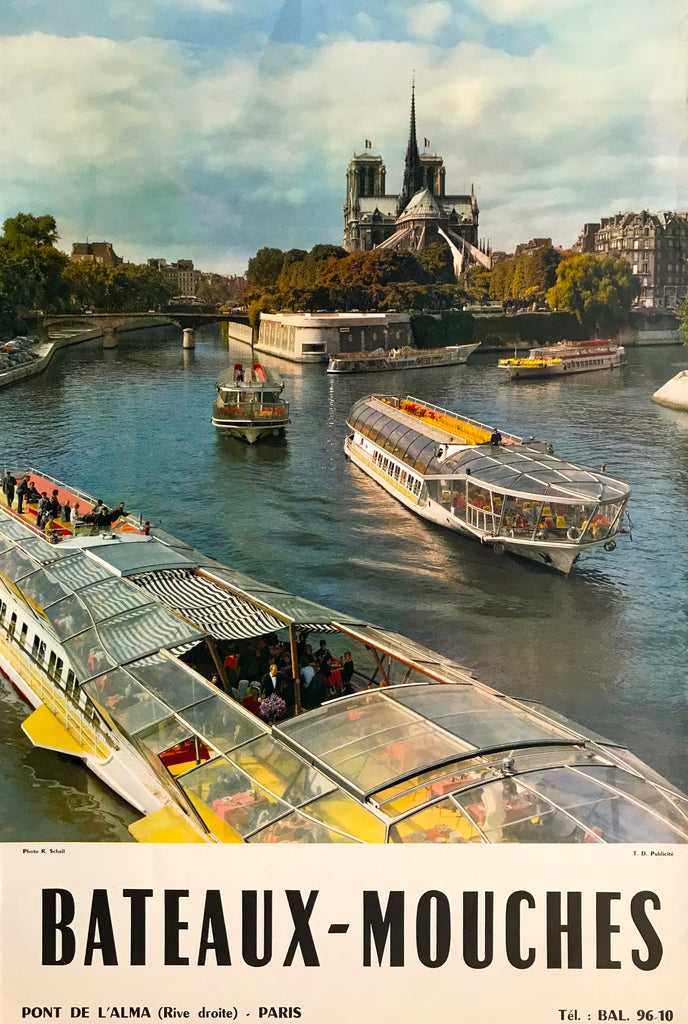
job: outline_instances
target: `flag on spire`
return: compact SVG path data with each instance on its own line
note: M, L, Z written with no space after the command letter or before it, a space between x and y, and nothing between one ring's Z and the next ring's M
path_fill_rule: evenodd
M367 149L371 149L372 147L372 141L367 139L365 141L365 148Z
M424 140L424 146L425 148L429 148L430 146L430 140L426 138Z

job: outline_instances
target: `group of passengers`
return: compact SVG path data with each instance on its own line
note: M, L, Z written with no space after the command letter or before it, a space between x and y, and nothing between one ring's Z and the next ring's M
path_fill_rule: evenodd
M71 527L71 533L77 527L85 524L98 527L112 524L126 514L124 502L120 502L116 509L111 509L99 498L93 507L82 515L80 502L75 502L72 507L68 496L61 503L58 489L53 489L49 497L47 491L39 491L29 474L25 474L18 480L8 471L4 469L2 479L2 488L8 507L12 508L16 494L17 505L16 510L19 515L24 515L24 505L35 507L36 525L48 535L65 532L65 528Z
M285 702L285 717L293 715L296 703L296 691L290 646L274 633L245 642L234 644L223 660L228 692L245 707L260 717L262 703L275 694ZM353 693L352 679L354 668L351 652L346 652L341 662L329 651L326 640L322 638L316 651L308 641L308 630L300 633L296 651L299 667L300 700L302 708L308 710L318 707L324 702L340 695Z

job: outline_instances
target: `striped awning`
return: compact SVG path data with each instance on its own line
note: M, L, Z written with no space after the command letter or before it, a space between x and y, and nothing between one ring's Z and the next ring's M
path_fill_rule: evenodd
M232 640L259 636L285 628L285 623L240 597L187 569L169 569L137 574L128 578L136 585L151 593L215 638Z

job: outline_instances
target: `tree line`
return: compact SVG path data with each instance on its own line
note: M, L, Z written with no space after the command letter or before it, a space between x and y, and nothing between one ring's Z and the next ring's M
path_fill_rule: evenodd
M0 336L9 337L24 330L24 316L38 310L48 313L66 313L92 309L104 312L139 311L164 307L173 293L158 270L149 266L124 263L108 267L88 261L73 261L56 247L59 238L55 219L49 215L36 216L20 213L5 221L0 239Z

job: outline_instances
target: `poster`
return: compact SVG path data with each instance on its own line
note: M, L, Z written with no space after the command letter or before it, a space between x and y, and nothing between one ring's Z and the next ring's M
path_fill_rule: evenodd
M160 252L229 274L241 274L258 247L340 242L344 166L351 150L398 154L393 188L399 185L412 80L416 83L422 151L441 150L456 190L477 186L482 233L504 251L541 234L570 245L587 219L620 208L685 209L685 11L678 5L490 0L483 2L320 3L315 0L167 0L46 3L8 3L0 21L3 141L0 186L3 219L23 210L55 213L64 243L106 235L126 258L139 263ZM683 847L404 849L280 848L192 849L22 840L13 835L0 851L1 924L0 1015L4 1024L37 1020L305 1020L467 1019L483 1022L685 1021L686 859ZM263 967L243 959L242 893L274 894L273 955ZM547 923L558 895L581 923L575 936ZM164 894L189 891L177 901L179 916L166 925ZM403 917L385 926L392 893L403 894ZM3 443L9 448L18 418L2 417ZM486 956L488 902L493 911L492 956ZM147 909L132 938L133 900ZM465 919L476 934L476 954L467 953ZM50 779L38 776L35 787L50 801ZM41 434L40 457L60 446ZM547 967L560 945L567 965ZM73 933L74 956L63 964L43 962L67 957ZM229 963L221 963L224 919ZM11 802L0 835L10 833Z

